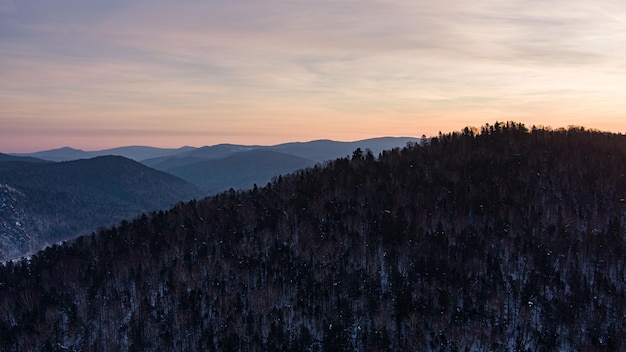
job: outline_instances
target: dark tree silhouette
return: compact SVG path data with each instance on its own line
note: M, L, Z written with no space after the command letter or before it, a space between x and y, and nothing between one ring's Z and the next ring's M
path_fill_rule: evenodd
M0 350L190 350L293 351L388 350L618 351L626 349L625 311L626 137L577 127L552 129L506 122L440 135L425 142L383 152L377 158L367 151L356 150L352 156L277 178L266 186L246 191L228 191L203 200L179 204L167 212L152 213L45 250L25 259L0 265Z

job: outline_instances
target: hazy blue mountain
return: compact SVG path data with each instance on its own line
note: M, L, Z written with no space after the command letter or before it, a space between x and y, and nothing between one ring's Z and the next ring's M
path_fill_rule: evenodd
M196 148L187 146L179 148L159 148L147 146L127 146L115 148L93 151L87 151L66 147L32 153L22 154L11 154L14 156L26 156L38 158L45 160L58 162L63 161L68 161L91 158L109 155L120 156L137 161L153 158L164 157L187 152Z
M0 230L0 259L20 255L34 248L41 248L44 244L66 239L95 230L98 226L107 226L148 211L167 208L179 201L192 199L202 194L197 187L177 177L152 169L132 160L117 156L106 156L69 162L49 163L15 162L0 162L0 185L4 185L0 192L0 224L5 224Z
M321 140L287 143L270 146L222 144L197 148L187 147L168 149L139 146L130 146L90 152L69 148L64 148L30 154L47 160L64 160L81 159L103 155L119 155L139 161L146 166L178 176L201 187L207 194L231 188L237 189L250 187L254 184L263 185L276 175L294 172L299 169L319 163L351 155L358 147L364 151L370 149L376 156L382 151L404 146L410 142L419 142L421 139L410 137L383 137L350 142L343 142L328 140Z
M89 152L95 156L113 155L122 156L137 161L153 158L166 157L190 151L197 148L187 146L179 148L158 148L146 146L127 146L91 152Z
M171 157L162 157L145 160L141 161L141 163L147 166L154 168L158 170L166 171L173 168L182 167L187 165L209 160L209 159L201 157L182 157L175 156Z
M261 146L248 145L222 144L211 146L206 146L194 149L187 152L184 156L193 157L201 157L207 159L216 159L226 157L239 152L244 152L259 148Z
M382 137L350 142L343 142L328 140L318 140L306 142L296 142L280 144L271 146L224 144L195 148L188 146L177 148L159 148L147 146L127 146L109 149L93 151L87 151L66 147L32 153L10 154L14 156L28 156L50 161L67 161L90 158L107 155L114 155L121 156L141 162L145 165L162 170L177 166L181 166L197 162L203 159L214 159L223 158L236 153L258 149L271 150L298 156L316 161L325 161L349 155L357 148L370 149L375 155L384 150L405 146L407 142L418 142L419 138L409 137Z
M274 151L289 154L318 162L322 162L349 155L357 148L370 149L376 155L382 151L404 146L409 142L419 142L420 138L408 137L382 137L351 142L344 142L329 140L317 140L306 142L293 142L269 146L247 145L223 144L202 147L171 155L141 160L143 164L160 170L164 170L196 163L203 159L214 159L223 158L238 153L257 149Z
M251 146L228 144L219 144L212 146L207 146L191 149L172 155L141 160L142 164L161 170L167 170L174 167L179 167L199 162L199 161L211 159L217 159L227 157L235 153L248 151L259 148L259 146Z
M88 158L91 156L90 153L79 149L75 149L70 147L63 147L61 148L31 153L19 154L11 154L17 156L27 156L45 160L57 162L75 160Z
M421 139L410 137L383 137L350 142L343 142L328 140L318 140L307 142L297 142L281 144L265 148L298 156L316 161L321 162L352 155L352 152L358 148L363 150L370 149L375 156L384 150L389 150L398 147L402 148L409 142L419 142Z
M22 156L18 156L0 153L0 162L9 161L18 161L29 162L33 162L37 163L46 162L46 160L36 158L32 157Z
M172 155L140 161L146 165L178 176L201 187L209 192L219 191L231 188L236 189L250 187L255 183L262 186L274 176L281 174L290 173L304 167L311 166L317 163L351 155L358 148L364 150L369 149L377 156L381 151L399 147L403 147L409 142L418 142L420 139L409 137L384 137L353 142L340 142L329 140L319 140L307 142L298 142L281 144L273 146L264 146L224 144L203 147Z
M238 189L251 188L255 183L260 186L266 184L275 176L292 172L315 164L315 161L284 153L267 150L254 149L250 151L238 152L224 158L214 159L209 159L194 163L168 169L166 171L187 181L196 184L209 194L233 188Z

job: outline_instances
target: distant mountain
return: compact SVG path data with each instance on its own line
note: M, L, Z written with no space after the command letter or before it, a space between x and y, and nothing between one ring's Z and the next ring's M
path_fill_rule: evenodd
M197 148L189 147L170 149L141 146L131 146L95 151L85 151L67 147L28 154L18 154L22 156L29 156L51 161L65 161L92 158L97 156L116 155L139 161L146 166L178 176L201 187L208 194L231 188L236 189L250 187L254 184L261 185L267 183L272 177L292 172L304 167L350 155L358 148L364 151L368 149L376 156L382 151L405 146L408 143L420 142L420 139L411 137L382 137L351 142L341 142L329 140L318 140L307 142L297 142L280 144L271 146L222 144ZM249 153L253 151L264 151L265 153ZM238 157L232 157L240 153L244 154Z
M298 142L281 144L264 148L290 154L319 162L329 161L341 157L351 156L354 150L358 148L364 150L369 149L376 156L384 150L389 150L395 148L401 148L405 147L407 143L416 143L421 141L421 139L410 137L383 137L350 142L341 142L329 140L318 140L307 142Z
M178 204L168 211L150 213L69 242L49 247L28 259L0 265L0 350L12 351L333 351L626 351L626 284L626 136L574 128L565 130L531 129L516 123L497 124L445 134L422 143L383 152L379 159L370 153L358 153L278 178L266 186L244 191L229 191L198 201Z
M317 140L306 142L293 142L270 146L248 145L222 144L211 146L206 146L171 155L142 160L142 164L161 170L167 170L173 167L179 167L197 162L202 159L217 159L227 157L233 154L258 149L284 153L319 162L329 161L339 157L344 157L352 154L355 149L359 148L363 150L370 149L376 156L382 151L404 146L408 143L420 142L422 139L411 137L382 137L351 142L343 142L328 140Z
M24 154L11 154L17 156L32 157L49 161L57 162L75 160L88 158L91 156L89 153L79 149L75 149L70 147L64 147L56 149Z
M15 161L32 162L37 163L48 162L45 160L32 157L22 156L17 156L6 154L0 153L0 162L9 161Z
M193 147L183 147L175 149L149 147L147 146L127 146L117 148L94 151L85 151L68 147L25 154L11 154L17 156L28 156L50 161L60 162L61 161L68 161L91 158L109 155L120 156L137 161L152 158L163 157L187 152L194 149Z
M266 184L272 177L293 172L302 168L341 157L350 156L358 148L364 151L369 149L375 156L384 150L403 147L408 143L420 142L420 139L411 137L382 137L351 142L341 142L329 140L318 140L307 142L297 142L280 144L271 146L222 144L197 148L191 147L184 147L176 149L168 149L138 146L131 146L90 152L69 148L64 148L34 153L28 155L54 161L82 159L105 155L119 155L136 160L149 167L175 175L200 187L207 195L232 188L236 189L249 188L255 183L260 186Z
M230 156L236 153L249 151L254 149L261 148L258 146L251 146L228 144L218 144L220 145L208 146L192 149L176 154L141 160L141 163L159 170L167 170L176 167L180 167L198 162L202 160L209 160L223 158Z
M314 165L315 161L284 153L267 150L254 150L234 153L224 158L204 160L182 166L169 168L165 171L197 185L210 194L226 190L230 188L241 189L251 188L255 183L260 186L267 184L274 176L290 173L299 169Z
M169 148L159 148L143 146L128 146L126 147L122 147L91 152L90 152L91 155L96 156L112 155L121 156L137 161L153 158L161 157L165 157L187 152L197 148L187 146L175 149Z
M0 162L0 223L4 224L4 228L0 228L0 259L17 256L35 248L40 248L45 244L71 238L94 230L99 226L108 226L147 211L167 208L179 201L192 199L202 194L197 187L174 176L147 167L134 161L121 157L107 156L60 163Z
M235 153L259 149L270 150L290 154L319 162L326 161L349 155L357 148L369 149L376 155L382 151L398 147L403 147L409 142L419 142L420 138L408 137L381 137L350 142L343 142L328 140L316 140L308 142L293 142L270 146L250 145L220 144L212 146L205 146L199 148L187 146L179 148L159 148L147 146L129 146L93 151L87 151L67 147L31 153L10 154L14 156L27 156L55 162L76 160L108 155L122 156L161 170L167 168L196 162L201 159L216 159L226 157ZM174 158L179 161L169 161Z
M140 161L146 165L178 176L201 187L211 193L231 188L237 189L250 187L255 183L259 185L264 185L274 176L293 172L301 168L341 157L349 156L358 148L364 150L369 149L376 155L385 150L404 146L408 143L420 142L420 139L409 137L386 137L352 142L340 142L328 140L321 140L281 144L273 146L252 146L225 144L207 146L168 156Z

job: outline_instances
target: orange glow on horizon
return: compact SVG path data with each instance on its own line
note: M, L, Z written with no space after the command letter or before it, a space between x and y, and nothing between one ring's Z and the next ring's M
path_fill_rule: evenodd
M626 101L624 97L626 42L626 4L619 0L551 2L535 8L520 0L475 4L447 1L378 1L309 3L278 0L269 4L238 0L209 5L198 2L175 4L137 1L127 6L117 2L102 2L98 11L63 1L32 0L29 4L10 0L11 6L0 7L1 24L0 59L0 153L29 152L68 146L89 151L131 145L148 145L158 147L202 146L223 143L267 145L319 139L350 141L385 136L429 136L498 121L511 121L556 127L575 126L626 134Z

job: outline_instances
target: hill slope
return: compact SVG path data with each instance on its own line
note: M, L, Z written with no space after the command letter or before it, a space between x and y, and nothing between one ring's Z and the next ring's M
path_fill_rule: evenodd
M223 158L198 161L187 165L169 168L167 172L197 185L205 190L207 194L212 194L232 188L237 189L245 189L252 188L254 184L264 185L277 175L285 174L314 165L314 161L288 154L265 150L252 150L243 152L238 152Z
M614 351L625 350L626 272L626 136L576 130L548 131L511 123L484 127L479 135L470 129L432 139L429 143L385 152L380 159L361 153L281 178L266 187L243 192L229 192L140 218L37 254L32 259L0 267L0 345L9 350L89 349L102 350L259 350L326 351L385 350Z
M26 157L16 156L0 153L0 162L11 161L15 161L30 162L39 163L46 162L45 160L39 159L32 157Z
M109 156L69 162L49 163L0 162L0 220L4 228L0 230L0 260L23 254L36 248L42 248L44 244L71 238L94 230L99 226L108 226L146 211L169 208L177 201L192 199L200 193L196 187L178 178L146 167L136 162L120 157Z
M147 166L173 174L199 186L206 190L207 194L211 194L232 188L239 189L251 188L253 184L264 185L274 177L282 174L286 174L322 162L349 155L357 148L364 150L369 149L376 155L383 150L403 146L410 142L417 142L419 139L408 137L384 137L351 142L340 142L328 140L319 140L307 142L288 143L271 146L250 146L227 144L203 147L172 155L149 159L140 161Z

